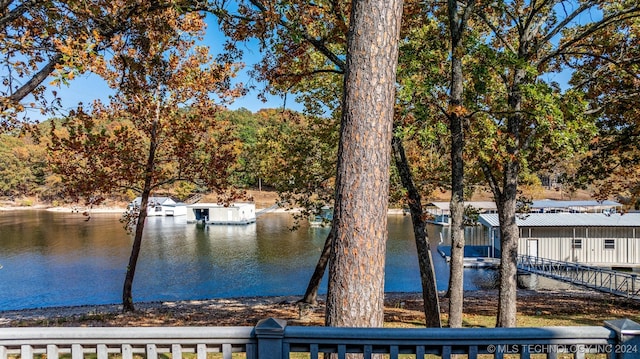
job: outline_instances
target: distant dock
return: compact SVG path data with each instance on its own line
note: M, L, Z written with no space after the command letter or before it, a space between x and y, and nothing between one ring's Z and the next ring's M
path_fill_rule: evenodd
M491 256L491 246L464 246L464 255L463 266L466 268L478 268L482 269L493 268L498 268L500 264L500 259ZM438 246L438 252L449 264L451 257L451 246Z

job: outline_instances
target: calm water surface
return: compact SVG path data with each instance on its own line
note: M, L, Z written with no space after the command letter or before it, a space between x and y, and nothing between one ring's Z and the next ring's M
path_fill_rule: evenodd
M145 235L134 283L134 301L175 300L249 296L300 295L304 292L329 230L325 228L308 228L305 223L298 231L289 231L292 221L289 214L271 213L259 217L257 223L246 226L199 226L187 223L184 217L150 217L145 228ZM0 211L0 310L72 305L120 303L122 286L133 237L126 234L119 222L120 214L96 214L88 221L80 214L35 211ZM393 215L389 217L389 239L387 250L385 290L391 292L421 292L415 245L409 216ZM429 229L439 290L447 290L448 265L434 250L441 236L434 225ZM493 286L495 271L468 269L465 273L465 289L471 290ZM319 292L326 294L326 277Z

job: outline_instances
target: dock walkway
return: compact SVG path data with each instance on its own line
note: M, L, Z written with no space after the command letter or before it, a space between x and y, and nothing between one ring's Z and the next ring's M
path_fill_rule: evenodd
M636 300L640 300L640 275L635 273L629 273L585 265L577 263L567 262L529 256L518 256L517 263L518 269L560 281L593 289L598 291Z

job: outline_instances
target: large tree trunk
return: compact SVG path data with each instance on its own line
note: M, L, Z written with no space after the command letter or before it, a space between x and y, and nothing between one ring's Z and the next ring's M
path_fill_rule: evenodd
M450 122L451 142L451 175L452 195L450 203L451 227L451 241L452 247L450 265L450 277L448 294L449 298L449 327L462 327L463 305L464 293L463 289L464 253L465 240L464 235L464 151L465 143L464 134L463 117L466 111L463 110L464 80L462 59L465 53L464 44L464 34L470 17L475 8L475 1L467 1L462 11L458 8L460 3L456 0L447 0L449 26L451 41L451 75L449 109L448 116Z
M520 129L523 121L522 114L522 95L520 89L527 73L522 68L515 71L513 82L509 90L508 99L509 107L512 112L507 121L507 130L513 140L507 146L507 155L503 162L502 189L496 181L496 177L490 174L490 168L483 166L485 174L492 188L497 204L500 226L501 260L500 269L499 299L496 326L501 327L516 327L517 303L517 258L519 231L516 222L516 210L518 190L518 180L520 169L519 162L521 142L520 138L521 134Z
M465 244L463 219L464 213L464 171L463 154L464 144L462 118L454 111L449 114L451 137L451 175L452 193L450 202L451 236L451 245L450 272L448 293L449 299L449 327L462 328L463 302L464 297L463 286L464 258L464 248ZM452 107L460 106L462 94L462 66L461 59L454 56L452 66L452 86L450 103Z
M344 82L344 94L336 182L336 201L333 225L336 231L331 253L325 323L329 326L340 326L381 327L384 321L384 275L386 246L391 143L394 109L398 43L402 11L402 0L363 0L353 2L347 48L347 69Z
M498 311L496 322L496 327L515 327L517 311L517 258L519 231L516 222L517 186L519 167L518 162L506 161L501 188L487 163L482 163L482 169L496 199L500 228L500 240L501 260L499 270L499 290Z
M519 231L516 222L516 196L507 195L498 207L498 212L500 223L501 262L499 270L499 292L498 311L496 325L498 327L516 327L517 303L517 258Z
M417 251L422 289L423 305L427 327L441 327L439 300L435 272L426 229L426 224L424 220L420 194L414 184L412 176L400 137L394 136L392 142L393 151L396 165L398 168L403 186L407 189L409 200L409 205ZM323 276L330 256L335 226L332 226L331 231L327 237L321 254L303 297L299 302L317 305L317 295L319 286Z
M463 289L464 257L464 248L465 244L463 219L464 213L464 164L463 155L464 145L463 112L461 108L463 104L463 69L462 65L463 43L462 44L463 34L470 9L466 8L461 19L458 14L458 4L456 0L448 0L448 11L451 42L451 71L450 94L448 115L451 140L451 185L452 193L450 202L451 240L450 274L448 291L449 303L449 327L462 327L463 305L464 294Z
M417 251L422 289L423 305L427 327L441 327L439 300L435 272L426 229L426 223L424 219L420 193L414 184L413 179L401 139L394 135L392 144L395 162L400 175L401 181L408 193L410 210L414 235ZM303 297L299 302L317 305L317 293L329 259L331 246L334 236L334 225L327 237L321 254Z
M439 298L438 295L436 278L426 228L426 223L424 219L420 193L415 186L409 164L406 157L402 141L399 137L394 136L392 142L393 151L396 165L403 185L407 191L409 200L409 206L417 251L422 289L423 305L427 327L441 327Z
M451 149L452 173L451 181L452 187L452 194L450 202L451 257L449 262L450 268L449 286L448 290L449 304L449 327L456 328L462 327L463 303L464 296L463 285L464 259L464 248L465 244L463 216L464 216L464 167L462 154L464 145L462 130L462 121L459 115L450 114L450 122L452 142Z
M519 231L516 222L516 211L518 184L519 162L507 159L504 164L505 168L502 180L502 187L497 182L497 178L492 174L489 165L485 163L481 166L496 199L498 213L500 225L500 239L501 259L499 271L499 292L498 311L496 322L497 327L516 327L517 303L517 258ZM509 150L513 153L517 152L514 146ZM514 154L513 158L517 158Z

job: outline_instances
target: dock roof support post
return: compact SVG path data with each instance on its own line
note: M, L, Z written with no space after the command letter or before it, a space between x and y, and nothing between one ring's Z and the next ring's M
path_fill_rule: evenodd
M285 320L272 318L268 318L259 321L254 330L255 335L258 341L258 359L283 359L283 343L284 333L287 323Z
M615 356L610 356L619 359L636 359L640 357L640 324L628 319L622 319L620 320L604 321L606 327L612 330L616 333L616 344L611 349L611 354L615 354Z

